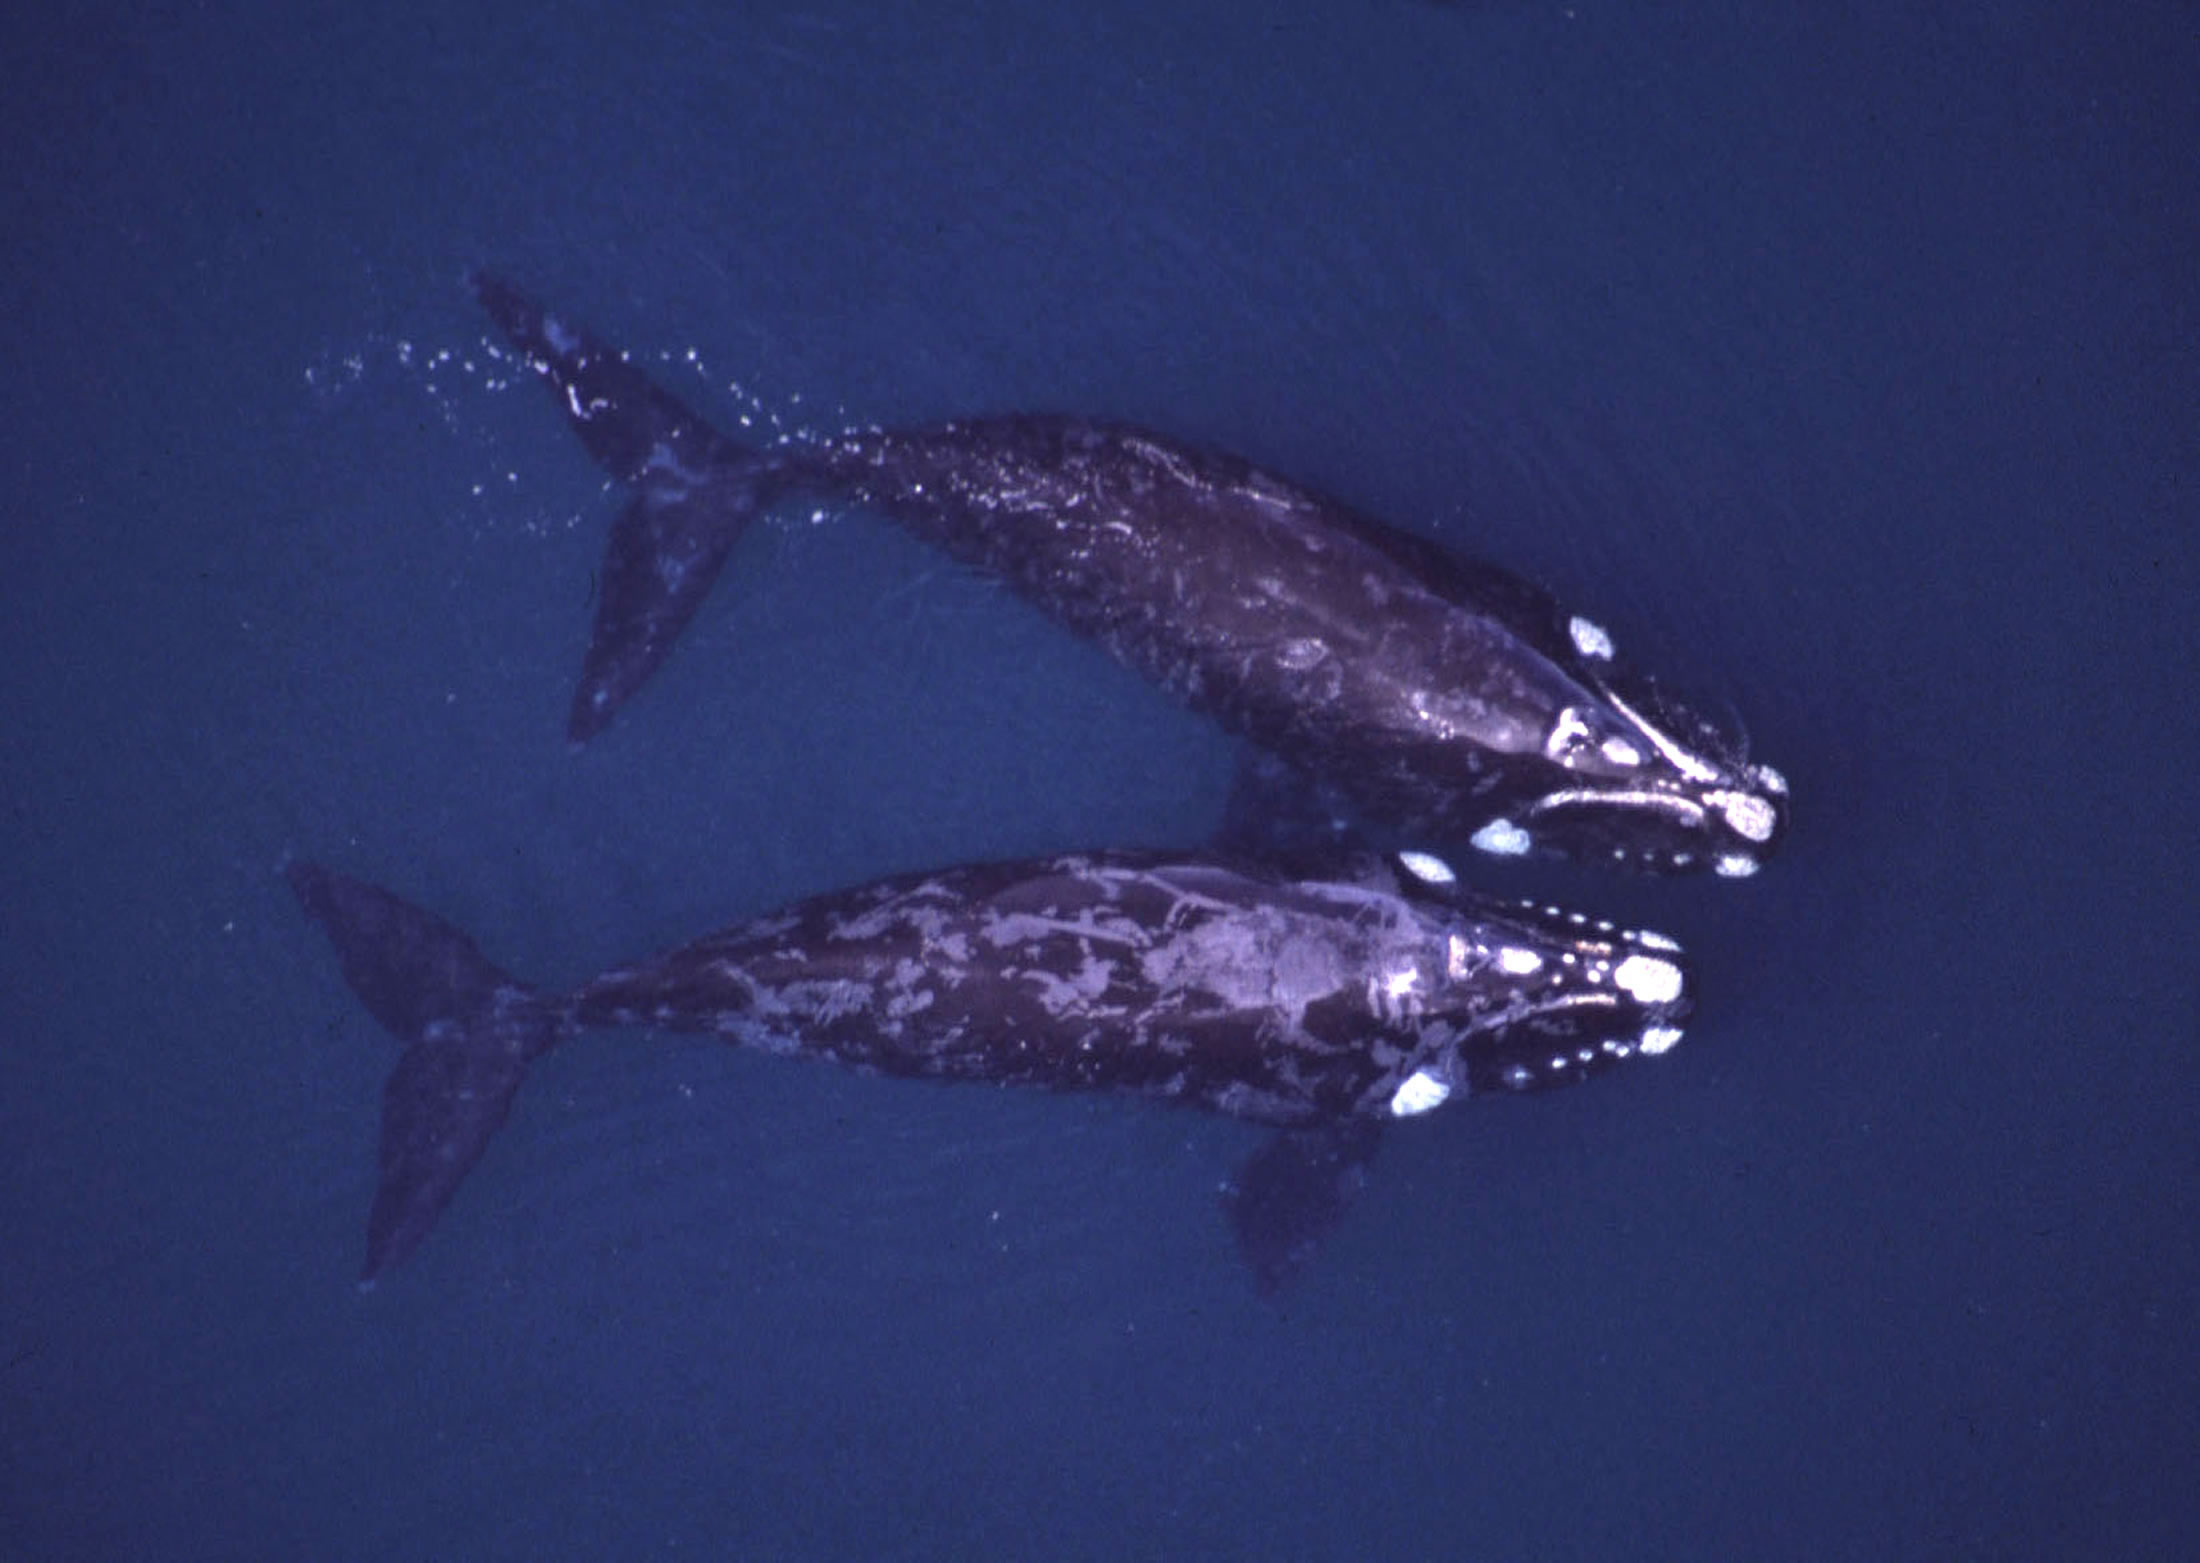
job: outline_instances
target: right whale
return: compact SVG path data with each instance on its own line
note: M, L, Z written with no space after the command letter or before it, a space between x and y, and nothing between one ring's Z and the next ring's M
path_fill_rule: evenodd
M728 438L609 347L502 279L476 276L476 296L532 369L544 377L591 456L634 492L609 537L592 635L568 728L576 744L594 737L668 655L746 523L795 496L873 510L983 571L1376 821L1431 841L1466 842L1492 856L1550 855L1658 872L1754 873L1785 833L1788 785L1771 766L1750 763L1710 722L1622 663L1607 632L1509 571L1462 558L1232 456L1135 428L1062 416L1006 415L904 431L866 430L757 448Z
M1685 956L1664 936L1465 890L1442 861L1421 853L1337 859L1310 875L1198 853L1106 852L938 869L824 894L606 971L565 993L538 991L507 976L459 928L381 888L307 861L285 869L304 910L328 933L346 983L405 1048L384 1089L379 1165L364 1281L402 1261L426 1235L500 1127L532 1061L574 1034L599 1026L693 1032L890 1076L1136 1094L1269 1125L1278 1131L1229 1184L1223 1205L1258 1286L1272 1292L1302 1266L1360 1189L1382 1125L1458 1100L1566 1085L1672 1048L1695 1003Z

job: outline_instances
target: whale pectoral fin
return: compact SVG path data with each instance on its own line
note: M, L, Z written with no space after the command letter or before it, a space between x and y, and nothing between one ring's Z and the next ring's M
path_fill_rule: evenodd
M1349 806L1339 793L1312 780L1305 772L1265 750L1250 747L1242 753L1223 817L1210 843L1217 851L1275 862L1322 861L1361 849L1363 844Z
M1283 1130L1247 1160L1224 1190L1222 1201L1242 1258L1252 1272L1256 1290L1271 1297L1297 1275L1340 1221L1367 1181L1367 1172L1381 1141L1381 1124L1355 1118L1310 1129Z

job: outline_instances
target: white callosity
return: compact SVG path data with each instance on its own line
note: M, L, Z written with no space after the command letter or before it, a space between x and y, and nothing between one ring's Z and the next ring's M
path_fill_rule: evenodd
M1568 627L1570 637L1577 651L1584 657L1597 661L1609 661L1615 654L1614 642L1606 631L1594 622L1578 615L1571 618Z
M1397 854L1398 863L1417 880L1431 885L1446 886L1456 883L1457 875L1448 863L1435 855L1416 850L1404 850Z
M1684 985L1681 970L1671 962L1655 956L1637 954L1626 957L1613 970L1613 981L1624 991L1641 1003L1654 1005L1670 1003L1679 997Z
M1401 1118L1423 1114L1443 1104L1451 1094L1451 1086L1425 1068L1417 1070L1400 1085L1391 1100L1390 1109L1393 1116Z
M1708 792L1704 799L1710 806L1719 810L1729 827L1749 842L1763 843L1770 840L1777 826L1778 816L1775 807L1764 798L1750 793L1728 790Z
M1474 833L1470 840L1471 844L1481 851L1496 856L1522 856L1532 848L1533 840L1529 833L1510 819L1498 819L1489 822Z

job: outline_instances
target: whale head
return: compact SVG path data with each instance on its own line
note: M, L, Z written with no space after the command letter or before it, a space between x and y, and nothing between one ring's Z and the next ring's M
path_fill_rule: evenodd
M1472 845L1493 856L1554 855L1657 873L1711 872L1736 879L1756 873L1787 832L1788 785L1777 769L1750 761L1739 743L1651 680L1624 667L1602 628L1577 616L1566 623L1565 652L1554 669L1570 694L1554 701L1541 733L1538 787L1509 799L1503 813L1475 830Z

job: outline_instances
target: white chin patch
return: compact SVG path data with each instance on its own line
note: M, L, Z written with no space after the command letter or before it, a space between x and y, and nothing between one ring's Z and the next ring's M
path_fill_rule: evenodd
M1656 1056L1670 1050L1684 1035L1678 1027L1651 1027L1642 1034L1640 1048L1644 1056Z
M1532 839L1528 832L1510 820L1499 819L1490 822L1474 833L1470 841L1474 847L1491 855L1506 856L1524 856L1532 847Z
M1392 1116L1401 1118L1421 1115L1443 1104L1452 1092L1449 1085L1426 1069L1417 1070L1399 1086L1390 1103Z

